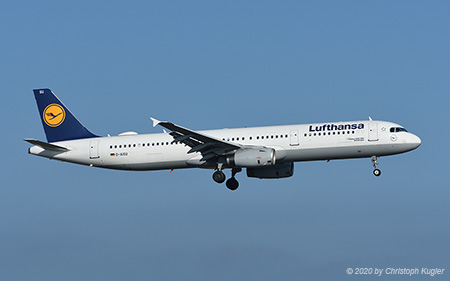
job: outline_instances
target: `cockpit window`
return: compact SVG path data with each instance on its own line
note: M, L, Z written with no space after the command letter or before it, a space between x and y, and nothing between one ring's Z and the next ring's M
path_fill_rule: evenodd
M408 132L405 128L399 127L391 127L390 130L391 133L398 132Z

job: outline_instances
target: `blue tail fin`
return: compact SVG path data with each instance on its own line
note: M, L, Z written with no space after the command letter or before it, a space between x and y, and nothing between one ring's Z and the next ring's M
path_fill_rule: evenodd
M44 129L48 142L54 142L68 140L98 137L87 130L65 106L50 89L36 89L33 90Z

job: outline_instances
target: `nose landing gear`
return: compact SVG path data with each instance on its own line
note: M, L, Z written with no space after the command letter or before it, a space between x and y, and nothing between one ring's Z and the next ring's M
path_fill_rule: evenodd
M381 169L380 171L377 167L379 163L378 162L378 158L377 156L373 156L371 159L371 160L373 164L374 169L373 174L378 177L381 175Z

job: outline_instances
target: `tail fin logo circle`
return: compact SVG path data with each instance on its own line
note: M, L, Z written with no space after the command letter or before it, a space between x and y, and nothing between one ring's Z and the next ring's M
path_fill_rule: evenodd
M65 111L62 106L61 106L57 104L50 104L44 109L43 114L43 119L46 124L51 127L57 127L63 123L65 118Z

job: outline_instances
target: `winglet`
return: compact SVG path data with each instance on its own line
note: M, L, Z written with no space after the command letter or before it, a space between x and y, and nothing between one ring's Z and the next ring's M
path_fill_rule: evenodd
M156 127L161 121L158 120L154 118L150 117L150 118L153 122L153 127Z

